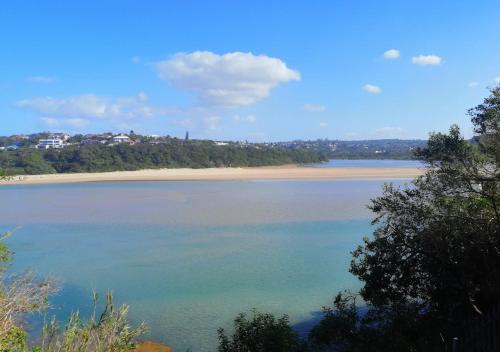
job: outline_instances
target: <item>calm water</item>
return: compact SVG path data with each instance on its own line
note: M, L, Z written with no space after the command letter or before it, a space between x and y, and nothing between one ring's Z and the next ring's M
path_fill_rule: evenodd
M362 168L369 167L392 168L419 168L424 166L423 161L413 160L353 160L333 159L326 163L309 165L311 167L329 168L342 167L357 167Z
M18 228L8 242L16 252L14 272L30 267L44 275L53 274L63 283L63 291L53 299L55 313L62 319L76 306L86 313L89 307L91 289L95 288L102 293L109 289L114 291L117 302L131 304L131 319L135 322L146 321L152 331L146 338L163 341L181 352L190 347L194 351L215 351L216 329L221 326L229 328L236 313L253 308L266 311L289 314L294 324L302 324L310 320L322 305L328 304L337 290L359 288L357 280L347 272L350 260L350 253L365 235L370 235L370 213L365 207L370 198L379 194L383 181L261 181L257 182L156 182L96 183L64 185L16 186L0 188L0 200L4 205L0 214L0 230Z

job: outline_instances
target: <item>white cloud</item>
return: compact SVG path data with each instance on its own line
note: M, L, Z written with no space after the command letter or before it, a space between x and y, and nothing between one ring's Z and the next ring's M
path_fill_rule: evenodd
M84 119L78 118L63 119L59 119L48 117L42 117L41 120L45 125L51 128L60 127L69 127L79 129L81 129L85 127L89 124L89 121Z
M327 127L328 125L328 123L326 122L320 122L319 125L319 127Z
M475 81L472 81L468 83L468 87L475 87L479 85L479 83Z
M378 86L370 84L366 84L361 88L365 91L371 94L378 94L382 93L382 89Z
M196 125L195 121L192 120L194 119L189 118L186 118L182 119L178 119L173 121L174 124L179 126L182 127L192 127Z
M140 102L144 102L148 100L149 98L146 93L142 92L140 92L137 96L137 97Z
M67 125L68 125L75 128L82 128L86 127L89 123L89 121L84 119L76 118L71 118L64 121Z
M399 50L395 49L390 49L386 51L385 50L384 55L383 53L384 58L391 60L397 59L400 57L400 53Z
M113 98L115 99L98 96L93 94L87 94L65 98L58 98L46 97L22 100L17 102L16 105L21 108L31 110L43 116L50 116L50 119L64 120L70 123L81 125L83 120L90 120L94 119L103 120L127 121L150 118L161 112L146 104L147 96L143 92L137 96Z
M440 65L442 62L442 58L436 55L432 54L433 55L419 55L415 57L412 57L412 63L418 65L422 66L433 65Z
M222 119L218 116L208 116L203 119L203 120L206 126L209 130L216 130L221 120Z
M234 120L238 122L249 123L255 123L256 121L256 117L253 115L249 115L245 116L235 115L233 118Z
M253 55L252 53L234 52L221 55L206 51L198 51L191 53L178 53L164 61L156 62L154 66L160 78L169 82L178 89L195 92L200 105L212 107L234 107L254 104L260 100L269 96L272 89L282 83L300 80L300 72L289 69L285 63L279 59L261 55Z
M53 77L47 76L32 76L27 78L28 81L33 83L37 83L48 84L55 82L57 80Z
M42 117L41 120L44 124L50 127L55 127L60 126L60 122L58 119L47 117Z
M137 64L141 63L142 60L141 59L139 56L134 56L131 58L131 62L135 64Z
M324 105L310 104L306 104L303 106L303 110L309 112L322 112L326 111L326 107Z
M382 138L396 138L403 137L406 131L402 128L400 127L386 126L388 127L383 127L375 130L375 135Z
M494 79L495 82L500 84L500 76L499 76Z

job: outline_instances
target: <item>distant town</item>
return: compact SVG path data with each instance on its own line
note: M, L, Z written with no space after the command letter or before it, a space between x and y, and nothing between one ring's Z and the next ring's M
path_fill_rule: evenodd
M253 143L246 141L207 141L219 146L238 146L243 147L247 146L286 149L308 149L323 153L332 158L346 159L350 158L359 159L411 159L414 150L427 144L425 140L410 140L390 139L347 141L340 140L319 139L315 140L298 140L279 142L258 142ZM143 144L158 144L167 143L172 140L190 140L188 131L183 139L169 136L162 136L154 134L142 135L130 131L129 133L113 133L109 132L94 134L75 134L43 132L31 134L22 134L7 136L0 136L0 151L6 150L11 151L23 148L30 148L42 150L55 149L61 149L73 146L83 146L97 144L111 146L122 144L130 145Z

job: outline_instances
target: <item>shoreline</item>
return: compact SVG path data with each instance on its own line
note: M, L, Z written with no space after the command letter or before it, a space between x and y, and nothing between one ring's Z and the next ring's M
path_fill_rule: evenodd
M411 179L424 173L424 169L414 168L368 168L350 167L328 168L311 168L294 165L287 165L283 166L246 167L238 168L216 168L194 169L183 168L175 169L149 169L133 171L119 171L95 173L74 173L14 176L7 180L1 180L0 185L49 184L99 182L142 181L226 181L275 180L347 180L364 179L368 180L375 179Z

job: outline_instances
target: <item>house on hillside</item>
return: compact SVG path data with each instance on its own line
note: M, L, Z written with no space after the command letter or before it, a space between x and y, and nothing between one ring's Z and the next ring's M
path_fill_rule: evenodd
M64 142L62 139L58 138L49 138L45 139L40 139L38 143L37 148L43 150L52 148L57 149L63 148L64 146Z
M116 136L115 135L112 139L112 142L115 143L131 143L131 141L130 137L126 135L121 134Z
M49 138L58 139L63 140L61 141L66 142L70 137L70 135L65 133L54 133L50 134Z

